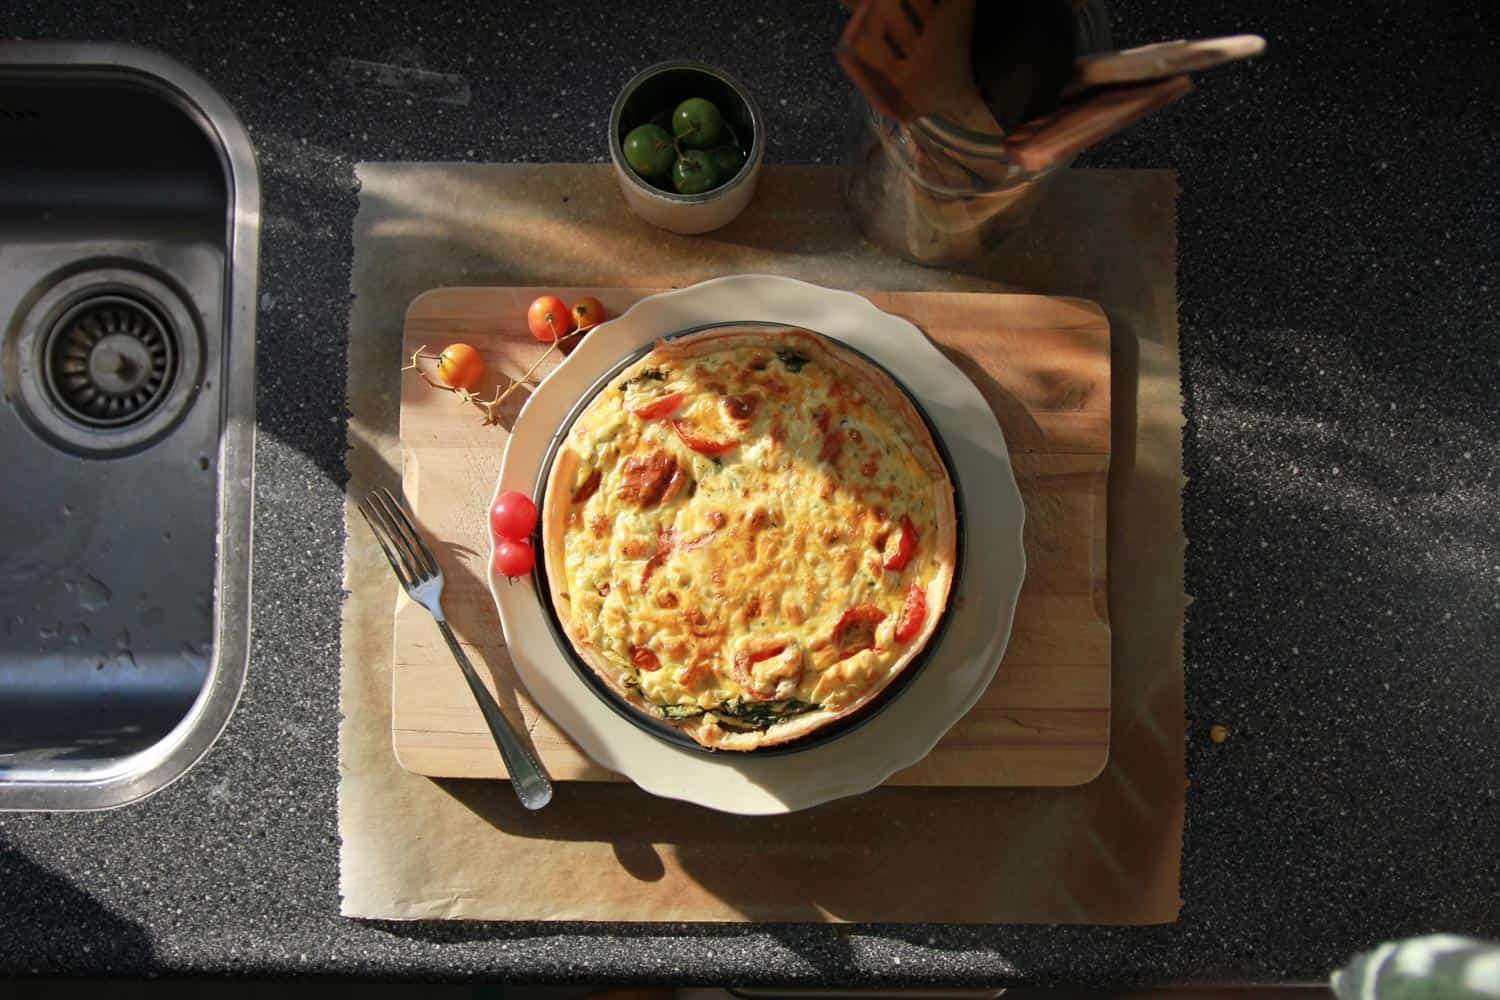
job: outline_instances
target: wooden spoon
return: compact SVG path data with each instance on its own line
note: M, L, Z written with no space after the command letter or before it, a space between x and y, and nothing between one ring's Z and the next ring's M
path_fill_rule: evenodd
M1006 137L1006 151L1014 163L1028 171L1035 172L1063 163L1081 151L1121 131L1192 91L1194 85L1187 76L1175 76L1164 80L1096 89L1062 106L1051 114L1028 122Z
M1078 92L1096 86L1147 81L1193 72L1261 55L1266 49L1265 39L1257 35L1236 35L1209 39L1168 41L1136 48L1081 57L1075 61L1073 78L1067 87L1067 92Z

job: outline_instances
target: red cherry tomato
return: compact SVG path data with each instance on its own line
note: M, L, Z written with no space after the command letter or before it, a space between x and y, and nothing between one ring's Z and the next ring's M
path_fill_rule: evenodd
M497 497L489 512L489 522L492 534L497 539L523 540L528 537L536 524L537 511L532 499L520 491L506 490Z
M640 672L653 672L661 666L660 661L653 651L646 647L634 646L630 650L631 659Z
M533 301L528 310L528 327L534 338L540 341L549 343L572 332L574 325L572 315L561 299L554 295L543 295Z
M844 612L832 630L832 638L839 652L839 658L844 659L862 650L875 647L875 629L887 616L886 612L872 605L862 604L850 608Z
M629 410L633 414L644 420L648 420L667 415L679 407L685 398L683 392L670 392Z
M762 687L758 690L752 671L753 665L781 655L786 651L786 643L773 643L764 648L752 651L743 648L733 657L732 666L736 680L752 699L761 701L771 700L775 692L775 685L768 691ZM799 677L802 671L800 656L796 670Z
M909 587L901 613L894 631L894 640L903 643L908 642L920 633L926 614L926 605L925 590L913 581Z
M587 330L603 321L607 318L607 314L602 304L595 296L585 296L576 301L573 306L571 315L577 330Z
M475 348L465 343L457 343L447 346L439 355L436 366L437 376L445 385L455 388L467 390L477 385L483 374L483 359Z
M715 456L728 451L739 444L738 440L717 441L704 438L698 435L693 429L677 419L672 419L670 423L677 436L690 448L704 455Z
M510 578L522 576L530 572L534 565L535 559L533 547L526 541L507 538L502 538L497 542L492 558L493 571Z
M915 527L907 516L903 515L900 522L900 533L893 551L888 554L883 563L885 569L898 572L904 569L916 551L918 535Z
M754 652L748 654L748 661L753 664L781 655L785 650L786 644L779 644Z

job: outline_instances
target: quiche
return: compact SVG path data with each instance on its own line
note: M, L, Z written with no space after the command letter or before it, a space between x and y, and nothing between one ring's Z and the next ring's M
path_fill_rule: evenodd
M635 710L670 724L708 748L746 751L788 743L861 710L907 669L933 635L954 584L957 528L953 485L926 424L902 390L877 366L816 334L791 328L728 325L660 342L598 392L569 427L548 475L543 504L543 554L550 598L567 638L585 664Z

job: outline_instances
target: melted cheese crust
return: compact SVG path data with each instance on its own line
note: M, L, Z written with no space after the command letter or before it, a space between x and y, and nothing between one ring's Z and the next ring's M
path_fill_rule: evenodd
M594 648L624 683L655 705L711 710L733 699L750 702L788 699L836 711L851 703L895 665L908 648L893 637L912 583L925 590L939 565L931 476L916 459L908 431L889 421L850 386L818 362L759 347L740 347L667 362L605 389L570 431L566 444L579 456L564 533L564 593L571 603L573 638ZM836 627L849 609L868 604L885 615L873 628L873 647L855 651ZM916 531L916 552L899 571L883 568L900 543L903 516Z

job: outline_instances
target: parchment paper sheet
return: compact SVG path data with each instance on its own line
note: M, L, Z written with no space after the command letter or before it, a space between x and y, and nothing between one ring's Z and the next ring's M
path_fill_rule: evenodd
M649 227L627 212L606 165L362 164L352 283L348 400L351 413L342 647L339 799L342 913L358 917L547 920L1161 923L1176 919L1184 800L1182 426L1175 293L1175 174L1164 171L1074 171L1061 176L1026 232L962 274L920 268L879 253L862 241L842 208L836 167L768 167L752 208L724 231L684 238ZM887 788L790 816L745 819L655 798L625 784L565 783L542 813L526 814L504 783L431 780L404 772L394 760L390 738L391 646L396 583L352 503L372 487L398 485L397 416L402 319L409 300L435 285L678 285L737 272L768 272L849 289L1019 291L1089 297L1106 309L1113 332L1114 441L1109 493L1109 591L1113 644L1112 759L1099 779L1079 788L1035 790Z

